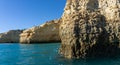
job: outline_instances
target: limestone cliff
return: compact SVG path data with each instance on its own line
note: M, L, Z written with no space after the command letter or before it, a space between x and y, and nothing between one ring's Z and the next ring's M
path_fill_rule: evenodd
M22 32L24 30L10 30L10 31L3 33L0 34L0 43L18 43L20 38L20 36L19 36Z
M115 55L120 53L120 46L119 48L120 40L120 0L67 0L67 1L64 12L62 17L62 21L60 25L59 31L62 44L61 43L60 53L66 57L69 58L83 58L92 57L111 56L115 56Z
M46 23L39 26L36 26L31 28L24 31L23 32L20 36L20 42L23 43L34 43L47 42L59 42L60 41L59 32L59 26L60 20L51 20L53 21L46 22Z

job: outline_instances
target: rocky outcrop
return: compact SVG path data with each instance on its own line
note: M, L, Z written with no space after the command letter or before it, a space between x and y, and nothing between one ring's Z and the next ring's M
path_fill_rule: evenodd
M0 34L0 43L18 43L20 38L20 36L19 36L22 32L24 30L10 30L10 31L3 33Z
M61 54L68 58L80 58L97 57L101 57L101 56L105 57L114 56L120 53L120 18L120 0L67 0L67 1L66 5L65 10L62 17L62 22L61 22L59 31L61 40L61 46L59 51L60 53Z
M23 32L20 36L20 42L23 43L34 43L47 42L60 42L59 31L59 26L60 20L53 20L49 22L46 22L46 23L39 26L36 26L31 28L24 31Z

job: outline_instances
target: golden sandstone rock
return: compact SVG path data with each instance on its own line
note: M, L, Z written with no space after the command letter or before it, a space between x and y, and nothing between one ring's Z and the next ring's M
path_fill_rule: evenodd
M22 30L10 30L10 31L3 33L0 34L0 43L19 43L20 36L19 35L24 31Z
M61 46L59 51L60 53L61 54L68 58L80 58L97 57L109 57L113 56L114 57L115 55L119 55L120 51L120 46L119 48L120 40L120 0L67 0L67 1L62 18L62 21L60 25L59 30L61 41Z
M20 42L23 43L34 43L47 42L60 42L59 31L59 26L60 20L51 20L53 21L46 22L46 23L39 26L36 26L31 28L24 31L23 32L20 36Z

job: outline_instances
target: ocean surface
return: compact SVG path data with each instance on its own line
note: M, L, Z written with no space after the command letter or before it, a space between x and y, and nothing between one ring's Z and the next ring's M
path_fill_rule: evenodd
M60 45L60 43L39 44L17 44L19 43L14 44L10 43L12 44L8 43L2 43L4 44L0 44L0 65L120 65L120 60L119 56L118 58L105 58L89 59L80 59L82 60L78 59L80 60L76 59L66 59L62 57L62 56L58 54L58 50Z

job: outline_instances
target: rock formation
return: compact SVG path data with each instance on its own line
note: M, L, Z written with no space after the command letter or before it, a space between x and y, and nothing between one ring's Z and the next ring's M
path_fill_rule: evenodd
M20 36L20 42L23 43L34 43L47 42L60 42L59 31L59 26L60 20L53 20L51 21L46 23L39 26L36 26L31 28L24 31L23 32Z
M80 58L97 57L102 57L100 56L106 57L104 56L108 57L115 56L115 55L120 53L120 45L119 47L120 41L120 0L67 0L67 1L64 12L62 17L62 21L60 25L59 31L62 44L61 45L59 52L63 55L68 58Z
M0 43L18 43L20 38L20 36L19 36L22 32L24 30L10 30L10 31L3 33L0 34Z

